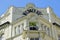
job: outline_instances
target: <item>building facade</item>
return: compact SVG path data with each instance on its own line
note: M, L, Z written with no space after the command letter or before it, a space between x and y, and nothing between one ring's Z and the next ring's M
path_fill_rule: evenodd
M15 7L13 6L9 7L5 13L6 14L1 15L0 18L0 40L60 40L60 19L55 15L53 11L50 7L44 8L39 8L37 7L33 4L28 4L24 7Z

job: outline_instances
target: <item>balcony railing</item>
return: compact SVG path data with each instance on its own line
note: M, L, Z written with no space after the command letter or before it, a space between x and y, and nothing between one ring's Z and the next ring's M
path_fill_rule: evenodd
M45 31L39 30L24 30L23 34L23 38L28 37L37 37L41 36L44 37L45 35Z

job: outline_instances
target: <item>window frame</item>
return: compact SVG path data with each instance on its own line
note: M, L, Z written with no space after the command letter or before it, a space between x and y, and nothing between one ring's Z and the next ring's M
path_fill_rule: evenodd
M38 39L39 40L39 38L31 38L29 39L31 40L31 39L34 40Z
M60 35L58 35L58 40L60 40Z

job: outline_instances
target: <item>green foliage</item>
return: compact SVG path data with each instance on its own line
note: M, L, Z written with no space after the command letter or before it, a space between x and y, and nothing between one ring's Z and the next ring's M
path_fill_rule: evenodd
M36 22L29 22L29 26L36 26Z

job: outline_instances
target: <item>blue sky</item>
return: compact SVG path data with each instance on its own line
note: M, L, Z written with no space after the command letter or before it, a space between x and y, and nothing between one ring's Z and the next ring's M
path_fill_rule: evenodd
M54 13L59 17L60 17L60 0L0 0L0 15L2 15L5 11L6 13L6 11L8 8L9 7L12 5L18 7L23 7L27 5L25 4L31 3L35 4L37 8L38 7L41 8L45 8L49 6L53 9Z

